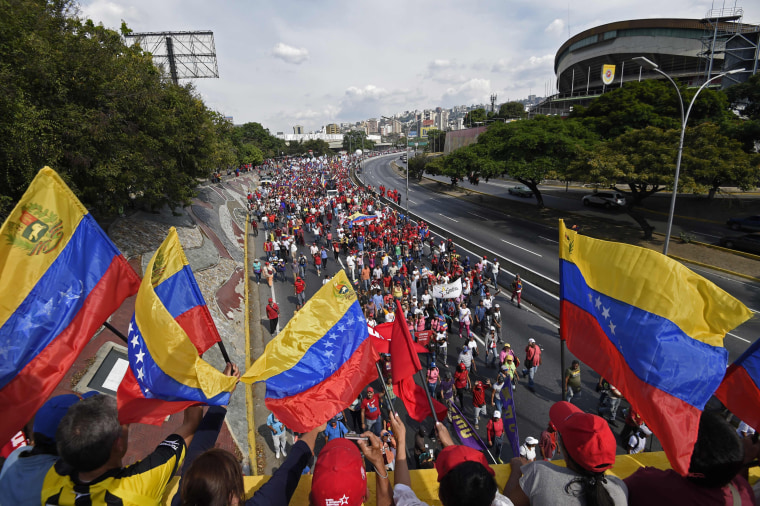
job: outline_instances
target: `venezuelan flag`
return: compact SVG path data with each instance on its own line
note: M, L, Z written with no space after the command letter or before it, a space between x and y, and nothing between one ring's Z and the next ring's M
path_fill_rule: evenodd
M139 278L112 242L65 183L52 169L45 167L37 175L0 230L0 386L0 404L4 411L0 421L0 441L7 441L30 419L47 399L97 330L126 298L134 294L139 286Z
M693 445L696 440L701 410L718 387L726 371L727 353L722 343L726 332L747 320L752 314L743 304L710 282L673 260L652 250L585 237L565 228L560 220L560 332L570 351L621 390L660 440L673 468L683 475L687 473Z
M753 428L760 428L760 339L758 339L729 367L723 380L715 395L731 412Z
M181 246L175 229L171 228L170 232L149 263L136 298L135 312L128 331L128 353L130 366L117 392L120 423L137 422L159 424L169 415L194 404L226 405L237 380L222 373L203 360L199 355L221 340Z
M372 346L363 312L345 272L341 270L310 299L293 317L279 335L268 344L264 352L240 379L248 383L266 381L266 405L289 428L298 432L307 432L323 423L353 402L364 387L377 377L375 363L380 358Z

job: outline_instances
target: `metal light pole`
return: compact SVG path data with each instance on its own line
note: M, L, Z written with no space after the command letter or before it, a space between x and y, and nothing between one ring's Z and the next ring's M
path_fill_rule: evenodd
M728 75L744 71L744 68L732 70L719 74L707 80L697 91L693 97L685 113L683 101L679 88L673 79L666 73L659 69L658 65L645 57L633 57L633 60L641 65L641 67L657 72L667 78L674 87L677 92L681 116L681 128L674 182L667 224L665 241L662 254L667 255L668 251L673 222L675 205L677 194L685 132L686 127L689 115L693 105L698 95L710 82Z

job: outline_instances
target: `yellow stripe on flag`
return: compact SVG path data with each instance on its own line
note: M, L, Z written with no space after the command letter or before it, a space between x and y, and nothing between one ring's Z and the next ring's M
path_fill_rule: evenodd
M44 167L37 175L0 229L0 295L0 328L19 307L68 243L87 210L56 172L48 167Z

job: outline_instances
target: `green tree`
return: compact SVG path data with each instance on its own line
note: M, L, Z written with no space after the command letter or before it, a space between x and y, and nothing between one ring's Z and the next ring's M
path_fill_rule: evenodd
M539 116L530 120L524 120L507 123L496 122L490 125L487 131L479 135L475 150L482 157L492 162L482 165L482 176L491 177L500 173L505 173L527 186L533 191L539 208L544 206L542 195L538 187L541 181L548 178L562 179L566 167L582 153L584 147L593 145L597 140L597 136L578 121L555 117Z
M343 141L343 149L347 151L354 152L358 149L369 150L374 149L374 141L369 140L365 132L360 130L353 130L344 134Z
M331 154L332 152L327 142L321 139L315 139L311 140L305 141L303 145L307 152L311 150L316 157L324 155Z
M18 199L38 170L46 164L56 169L85 204L99 215L113 214L132 202L131 195L150 207L185 205L193 195L197 180L219 165L234 162L234 146L225 136L230 125L204 105L191 85L175 86L153 65L151 56L138 47L126 46L120 34L75 16L76 5L71 1L18 0L8 4L0 21L0 106L0 132L5 142L0 145L0 214L7 213L12 202Z
M264 158L280 157L287 149L285 141L270 134L269 130L264 128L261 124L254 122L250 122L239 126L234 127L233 135L233 141L237 147L246 144L252 144L260 150Z
M680 134L680 130L663 130L654 126L638 130L631 130L611 140L603 142L586 151L569 169L568 176L575 180L620 189L619 185L625 185L628 190L621 190L627 197L628 203L626 211L641 227L645 237L650 239L653 228L637 209L644 199L662 190L672 190L675 178L675 167ZM745 153L739 147L739 142L722 134L718 125L711 123L704 123L686 130L678 192L708 192L711 198L721 185L729 184L745 188L754 187L759 181L758 156Z
M426 155L422 154L417 155L412 157L408 160L408 166L410 180L411 179L421 180L424 173L429 160L430 160Z
M752 153L756 151L755 147L760 141L760 73L750 77L746 82L734 85L725 90L732 109L741 110L741 119L733 121L726 125L726 130L730 136L740 141L745 152Z
M649 126L664 129L679 129L681 125L681 116L677 93L668 81L650 79L640 82L630 82L621 87L602 95L585 108L577 106L571 115L572 118L585 119L588 126L595 129L604 139L614 138L631 129L642 129ZM728 117L727 99L723 93L707 89L701 93L690 114L689 123L693 125L705 121L721 122ZM697 90L680 86L680 92L687 105Z
M466 113L464 120L464 125L468 128L473 127L480 126L484 125L486 120L488 116L484 108L478 108L470 111Z
M501 118L508 119L523 119L527 117L527 113L525 110L525 106L521 103L512 101L501 104L497 116Z
M443 151L445 144L446 132L436 129L428 130L428 144L425 150L434 153Z

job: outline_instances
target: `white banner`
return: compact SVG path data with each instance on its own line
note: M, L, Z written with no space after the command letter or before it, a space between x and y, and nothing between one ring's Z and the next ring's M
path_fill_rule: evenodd
M450 299L459 297L462 293L462 286L461 277L455 281L450 283L434 285L432 292L432 297L437 298Z

